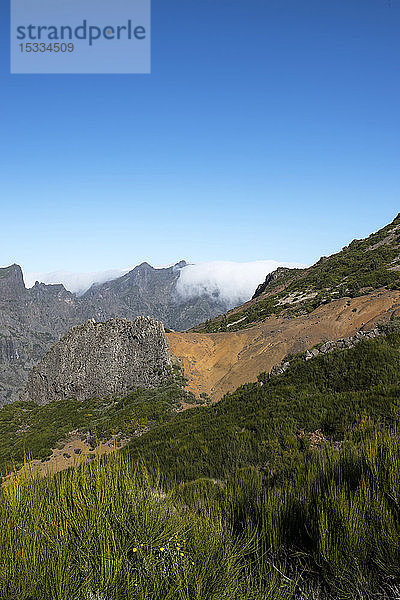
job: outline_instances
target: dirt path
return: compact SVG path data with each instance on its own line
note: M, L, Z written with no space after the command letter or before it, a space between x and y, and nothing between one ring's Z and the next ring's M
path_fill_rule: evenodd
M353 335L361 329L367 330L372 329L377 322L388 320L393 313L400 315L400 291L379 290L358 298L336 300L320 307L307 316L288 319L273 316L253 328L235 332L207 334L203 333L171 333L167 334L172 353L183 361L186 376L189 380L188 389L198 396L203 392L207 393L213 401L217 401L227 392L233 391L242 384L256 380L258 374L264 371L269 371L274 365L279 364L288 353L298 353L326 340L335 340Z

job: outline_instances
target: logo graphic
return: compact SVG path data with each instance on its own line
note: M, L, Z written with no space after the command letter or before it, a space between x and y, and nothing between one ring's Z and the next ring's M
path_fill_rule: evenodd
M11 0L11 73L122 73L150 73L151 67L151 19L150 0Z

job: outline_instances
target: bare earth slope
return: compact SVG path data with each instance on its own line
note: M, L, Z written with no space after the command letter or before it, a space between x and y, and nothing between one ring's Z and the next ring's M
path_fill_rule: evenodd
M203 392L208 394L213 401L218 401L225 393L234 391L240 385L254 381L261 372L270 371L272 367L280 363L287 354L301 352L327 340L334 340L354 335L357 331L372 329L376 323L389 320L392 315L400 316L400 291L380 289L366 295L354 298L343 298L320 306L308 315L289 319L282 317L271 316L261 323L251 328L228 333L169 333L167 336L172 354L182 359L188 382L188 389L198 395Z

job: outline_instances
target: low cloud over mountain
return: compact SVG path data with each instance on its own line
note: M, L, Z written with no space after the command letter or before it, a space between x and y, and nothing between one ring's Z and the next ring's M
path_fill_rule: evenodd
M182 296L187 299L203 295L218 297L231 308L246 301L251 298L260 281L264 280L266 275L281 266L292 267L305 267L297 263L279 262L271 260L239 263L227 261L204 262L185 266L180 272L180 277L177 283L177 292Z
M129 271L129 269L123 270L119 269L94 272L80 272L58 271L48 273L38 272L24 272L24 280L27 288L31 288L36 281L47 284L58 284L62 283L66 289L79 295L83 293L90 288L93 283L99 284L116 279Z
M297 267L305 266L298 263L280 262L272 260L262 260L258 261L241 263L228 261L215 261L190 264L180 269L180 276L177 283L177 292L183 298L188 299L203 295L218 297L232 307L251 298L258 284L265 279L266 275L280 266ZM131 269L116 269L96 272L80 272L58 271L49 273L37 272L29 272L23 274L27 288L34 286L35 281L51 284L62 283L68 291L78 294L83 294L94 283L99 284L116 279L126 274Z

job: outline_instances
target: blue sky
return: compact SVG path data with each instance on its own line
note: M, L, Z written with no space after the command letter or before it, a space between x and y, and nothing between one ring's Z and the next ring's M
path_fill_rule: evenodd
M2 224L0 242L0 265L18 262L28 271L74 270L83 271L131 266L144 260L157 265L184 258L191 261L276 259L309 263L387 224L400 210L399 198L400 0L260 0L152 0L152 75L9 75L9 16L4 1L1 5L0 100L0 193Z

